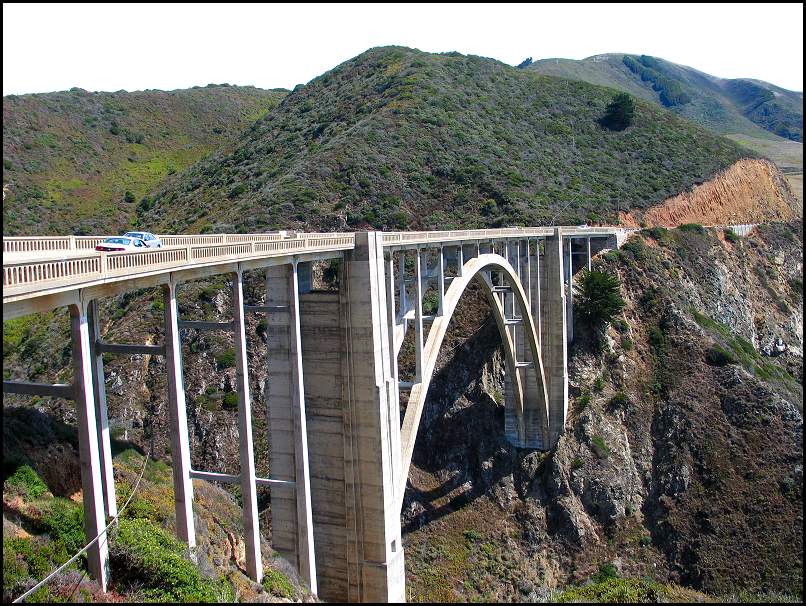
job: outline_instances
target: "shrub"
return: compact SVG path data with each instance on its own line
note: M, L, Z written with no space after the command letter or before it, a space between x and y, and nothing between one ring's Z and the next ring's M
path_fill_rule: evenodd
M4 482L7 486L12 487L24 494L31 499L35 499L41 497L44 493L48 492L48 488L32 468L29 465L25 464L18 467L10 477Z
M616 567L611 563L600 566L598 573L591 578L597 582L601 582L605 581L609 579L614 579L619 577Z
M590 325L597 328L612 321L614 317L624 309L624 302L620 294L620 282L616 276L606 272L598 271L590 271L584 269L575 289L576 302L579 316Z
M72 554L78 551L85 545L84 516L83 507L65 498L57 497L49 503L42 516L42 524L44 528L51 537L55 544L64 546L67 552Z
M605 114L601 121L602 125L612 130L621 131L632 125L634 120L635 104L631 96L626 93L618 93L606 107Z
M591 395L587 392L582 393L575 401L576 406L580 412L586 408L589 404L591 400Z
M637 579L606 578L598 582L580 587L576 587L562 592L555 601L562 603L577 602L612 603L653 603L670 601L669 596L670 592L662 585L656 582Z
M464 536L466 540L475 542L479 541L483 538L481 534L477 531L472 529L464 530Z
M618 408L626 408L629 403L629 399L623 391L619 391L611 398L609 403L611 407Z
M687 223L679 226L679 229L684 232L688 232L695 233L699 235L704 235L706 232L705 228L700 224L696 223Z
M584 465L584 460L580 457L575 457L572 462L571 465L571 469L572 471L580 468Z
M125 202L130 204L135 202L135 198L134 194L130 191L126 189L124 196L124 202Z
M238 401L236 392L229 392L225 394L222 403L222 407L227 410L237 410L238 405Z
M231 348L218 353L214 356L219 369L224 369L234 367L236 363L235 349Z
M161 528L144 519L124 519L119 520L118 527L110 544L110 563L113 569L113 575L121 585L139 585L143 587L144 597L149 600L183 602L216 602L232 598L232 588L226 580L215 581L202 578L198 569L185 555L186 547Z
M592 438L593 449L598 458L602 459L607 457L610 453L610 449L606 445L602 437L597 435Z
M735 356L727 350L718 346L712 346L706 351L705 359L708 364L714 366L724 366L737 363Z
M266 591L277 597L288 599L293 599L294 595L294 587L286 576L282 573L273 569L267 569L264 573L263 585Z
M633 346L633 342L632 341L628 336L624 335L621 338L621 345L624 350L624 351L628 351L632 350Z
M726 240L733 244L740 242L740 237L730 228L726 228L723 232Z
M604 381L602 377L601 376L597 376L593 383L592 389L594 393L599 393L603 390L604 386Z

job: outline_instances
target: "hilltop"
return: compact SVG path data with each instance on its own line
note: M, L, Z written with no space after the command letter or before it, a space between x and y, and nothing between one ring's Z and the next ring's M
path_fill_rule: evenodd
M551 58L535 61L527 69L542 74L575 79L623 90L641 98L654 102L719 133L768 138L768 133L802 143L803 117L803 92L790 91L763 81L745 78L727 79L716 77L687 66L680 65L652 56L614 53L598 55L581 60Z
M513 68L495 60L455 53L431 54L398 46L371 49L298 88L250 128L231 151L215 153L174 178L139 206L140 226L162 231L257 231L278 228L335 229L402 228L441 228L616 221L619 210L648 207L711 177L752 152L639 98L633 125L622 132L611 131L599 124L614 90Z
M3 235L27 234L100 233L129 229L137 202L169 175L180 171L214 150L227 147L240 132L277 104L288 91L224 85L210 85L184 90L166 91L152 90L133 92L88 92L80 89L40 94L3 96L3 182L4 188Z
M730 138L762 155L771 159L787 173L790 182L802 199L803 139L803 93L787 90L766 82L749 78L729 79L719 78L686 66L680 65L655 57L617 53L607 53L580 60L552 58L535 61L527 69L540 74L583 81L626 91L633 95L660 105L692 121Z

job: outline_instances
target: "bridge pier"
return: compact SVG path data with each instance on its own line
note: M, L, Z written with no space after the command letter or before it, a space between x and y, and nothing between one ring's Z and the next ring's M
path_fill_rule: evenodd
M101 586L102 591L106 591L109 578L109 554L107 538L105 531L106 519L98 430L93 385L93 357L86 303L80 300L77 304L70 305L72 352L74 375L73 393L76 406L84 513L84 528L87 541L101 535L100 539L90 546L86 554L90 574Z

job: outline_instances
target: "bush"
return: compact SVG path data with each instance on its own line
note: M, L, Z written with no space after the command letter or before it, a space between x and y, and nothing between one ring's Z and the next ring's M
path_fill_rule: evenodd
M601 120L602 125L612 130L621 131L632 125L634 120L635 104L631 96L626 93L618 93L606 108L604 117Z
M235 349L231 348L218 353L214 356L219 369L224 369L234 367L236 363Z
M29 465L25 464L18 467L10 477L4 482L7 486L11 487L24 494L30 499L36 499L40 497L45 493L48 492L48 488L32 468Z
M602 377L601 376L597 376L593 383L592 388L593 392L598 393L599 393L603 390L604 386L604 381Z
M592 441L593 449L598 458L602 459L607 457L610 453L610 449L606 445L602 437L600 436L593 436Z
M605 581L609 579L614 579L619 577L618 572L616 568L612 563L610 563L600 566L598 573L591 578L597 582L601 582Z
M626 408L629 403L629 399L626 394L622 391L618 391L609 401L609 405L614 408Z
M575 407L579 409L580 412L586 408L589 404L591 400L591 396L588 392L584 392L580 397L575 400Z
M612 321L624 308L624 302L619 292L620 288L620 280L614 275L600 271L589 271L585 269L575 288L576 306L580 317L592 327L598 328Z
M182 602L207 602L232 601L232 588L226 580L215 581L202 578L197 567L186 556L186 547L161 528L144 519L124 519L119 520L118 527L110 544L110 561L113 576L120 585L140 585L143 589L144 597L148 600Z
M282 573L273 569L269 569L264 572L263 585L267 592L278 597L288 599L293 599L295 593L293 586L287 577Z
M723 232L726 240L734 245L740 241L740 237L730 228L726 228Z
M475 542L479 541L483 538L481 534L477 531L472 529L464 530L464 536L466 540Z
M575 457L572 462L571 465L571 471L576 470L580 468L584 465L584 460L580 457Z
M713 346L706 351L705 359L708 364L714 366L724 366L737 363L735 356L727 350L718 346Z
M683 224L678 227L681 231L695 233L699 235L704 235L706 232L705 228L700 224L696 223L686 223L688 224Z
M236 392L229 392L225 394L222 403L222 408L226 410L237 410L238 406L238 401Z
M130 204L135 202L135 197L134 195L131 191L127 190L126 191L124 195L124 202L128 203Z
M632 350L633 346L633 342L632 341L628 336L624 335L621 338L621 345L624 350L624 351L628 351Z

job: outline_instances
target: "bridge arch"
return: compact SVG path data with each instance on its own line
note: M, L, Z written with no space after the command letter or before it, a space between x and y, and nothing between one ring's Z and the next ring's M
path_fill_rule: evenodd
M422 380L412 386L408 404L401 429L402 468L396 493L401 507L419 425L440 349L455 308L470 283L474 281L480 285L490 303L504 346L507 371L512 379L515 392L515 411L518 422L518 438L521 443L525 443L527 428L526 416L537 417L541 443L548 443L548 397L540 347L529 301L516 271L506 259L500 255L487 253L470 259L463 265L461 275L454 278L444 296L443 314L434 319L423 348L423 363ZM537 386L538 401L528 399L517 368L515 345L506 329L504 311L498 298L494 295L493 286L486 272L492 270L500 273L516 298L521 314L526 345L531 354Z

